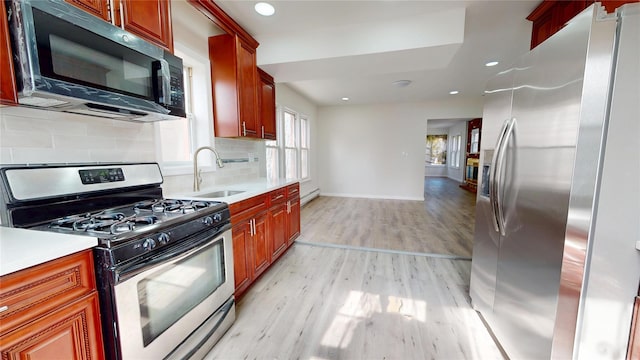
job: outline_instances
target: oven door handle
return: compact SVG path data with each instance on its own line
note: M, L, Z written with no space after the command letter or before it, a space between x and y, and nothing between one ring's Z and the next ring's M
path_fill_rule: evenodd
M208 231L196 235L194 239L190 239L187 244L182 244L172 247L168 250L157 255L119 267L115 268L115 285L123 282L141 273L149 270L157 266L168 263L174 263L188 257L194 253L211 244L223 240L223 236L226 231L231 229L231 224L226 224L214 232Z

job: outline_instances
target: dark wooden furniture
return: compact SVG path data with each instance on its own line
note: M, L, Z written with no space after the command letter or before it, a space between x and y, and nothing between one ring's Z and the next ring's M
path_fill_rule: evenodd
M533 22L531 44L532 49L562 28L569 20L592 4L595 0L573 0L569 1L555 0L543 0L537 8L533 10L527 19ZM638 2L638 0L626 1L600 1L605 8L607 12L611 13L617 8L625 3Z
M39 265L3 276L0 280L0 306L7 307L0 314L0 352L3 359L104 359L104 354L97 293L94 272L93 257L90 249Z
M214 129L216 137L238 137L261 138L261 130L257 111L258 103L256 53L252 47L236 35L223 34L209 38L209 54L211 69L211 75L214 115Z
M275 97L275 83L273 77L258 67L259 80L260 80L258 93L259 105L259 118L262 128L262 139L276 140L276 117L275 110L276 112Z
M6 16L0 16L0 39L2 42L0 45L0 103L6 105L17 105L17 92L12 57L12 53L7 18ZM0 1L0 13L6 14L6 10L4 1Z
M257 279L265 271L289 248L300 233L300 218L299 185L295 184L285 187L229 205L231 215L234 261L235 296L238 300Z
M173 42L171 20L170 0L113 0L112 2L108 0L66 0L66 1L87 12L139 36L152 43L173 52Z
M477 192L477 181L479 162L479 153L481 136L482 120L480 117L467 122L467 142L465 156L465 176L464 183L460 187L472 192Z

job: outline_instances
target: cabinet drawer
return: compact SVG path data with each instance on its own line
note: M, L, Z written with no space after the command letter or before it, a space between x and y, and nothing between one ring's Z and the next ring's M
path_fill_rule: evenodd
M229 209L231 216L234 216L245 210L258 206L261 204L266 204L266 195L262 195L256 196L239 202L233 203L229 205Z
M289 198L289 199L294 197L299 196L299 183L295 183L297 184L289 185L287 188L287 198Z
M269 193L269 200L271 205L281 203L285 201L286 199L286 188L280 188L282 189L275 190Z
M0 315L0 334L4 334L15 326L26 323L62 305L92 292L96 288L93 270L93 259L91 250L87 250L10 274L0 277L0 308L6 308Z

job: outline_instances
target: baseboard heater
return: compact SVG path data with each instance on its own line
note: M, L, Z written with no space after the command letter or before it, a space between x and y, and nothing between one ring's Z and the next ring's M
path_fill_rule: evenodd
M316 189L312 191L306 195L302 197L301 198L301 206L303 206L307 203L319 196L320 192L319 188L316 188Z

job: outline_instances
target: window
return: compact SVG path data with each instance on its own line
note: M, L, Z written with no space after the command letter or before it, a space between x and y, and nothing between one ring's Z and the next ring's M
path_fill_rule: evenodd
M192 67L184 66L183 71L185 86L185 96L186 118L158 123L158 130L160 138L160 143L164 145L160 147L161 160L164 166L178 165L182 162L191 160L193 145L192 147L193 122L194 118L192 96Z
M189 174L193 171L192 159L193 153L197 147L213 145L211 133L212 115L210 105L211 93L210 72L208 54L199 54L190 50L179 43L174 43L175 54L183 59L183 65L185 88L185 104L187 116L183 119L155 122L154 126L156 130L156 152L164 174L168 175ZM199 163L202 168L216 170L211 156L200 156Z
M304 117L300 117L300 168L301 172L300 174L300 178L305 179L309 178L310 174L309 173L309 130L308 119Z
M310 136L309 121L307 117L299 114L292 110L279 107L277 111L278 131L278 141L268 141L265 143L266 149L267 177L272 178L283 177L304 180L310 178L310 165L309 161L310 145Z
M461 135L455 135L451 137L450 146L450 167L455 168L459 168L460 166L460 157L461 139Z
M285 109L284 114L284 140L285 162L284 170L285 170L285 178L298 178L298 144L296 133L296 118L295 114Z
M442 165L446 164L447 154L447 135L426 135L426 160L427 164L434 165Z
M470 148L470 153L478 153L479 149L480 133L480 129L478 128L474 128L476 129L472 129L471 133Z

